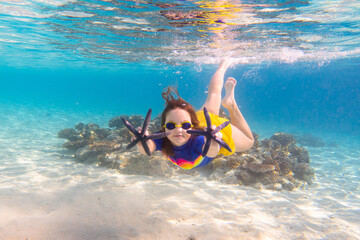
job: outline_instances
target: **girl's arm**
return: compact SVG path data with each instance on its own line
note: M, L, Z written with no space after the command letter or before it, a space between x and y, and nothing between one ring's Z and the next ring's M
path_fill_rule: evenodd
M156 147L156 146L153 140L149 139L146 143L148 144L151 154L152 153L155 151ZM137 145L137 148L140 153L144 155L147 155L140 141Z

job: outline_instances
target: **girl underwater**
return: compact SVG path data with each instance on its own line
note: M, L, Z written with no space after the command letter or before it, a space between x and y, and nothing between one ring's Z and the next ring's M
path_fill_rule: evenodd
M229 66L229 62L224 59L211 79L209 86L207 98L201 109L206 107L210 116L213 130L219 125L228 119L218 117L221 105L229 111L231 120L231 124L228 125L215 135L230 146L231 152L222 147L212 139L206 156L202 157L203 148L206 140L204 136L192 135L186 132L188 129L203 129L206 125L206 121L202 111L196 112L190 104L181 98L176 90L170 87L162 93L162 97L164 98L166 105L161 117L161 124L162 128L160 132L171 132L167 137L159 139L148 139L147 143L151 152L160 151L176 165L184 169L189 169L206 166L215 157L220 154L230 155L236 152L244 151L250 149L254 143L254 139L252 133L237 104L234 97L234 89L237 82L234 78L229 77L224 84L224 75ZM145 150L139 142L137 146L139 152L145 155ZM221 100L221 93L223 85L226 93L225 97ZM141 131L141 126L136 130ZM145 135L150 134L145 131Z

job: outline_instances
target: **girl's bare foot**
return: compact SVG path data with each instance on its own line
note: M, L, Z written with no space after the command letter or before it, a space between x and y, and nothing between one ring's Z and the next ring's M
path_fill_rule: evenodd
M224 85L225 91L225 96L222 101L222 106L227 109L229 110L231 108L236 107L236 100L235 102L234 92L235 86L237 82L234 78L230 77L229 77L226 81Z

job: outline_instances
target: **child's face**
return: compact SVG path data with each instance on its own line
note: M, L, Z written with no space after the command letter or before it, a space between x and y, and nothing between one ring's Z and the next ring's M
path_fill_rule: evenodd
M171 134L166 137L171 141L171 143L176 146L181 146L185 144L189 139L191 135L185 132L187 131L180 127L176 127L175 129L171 130L170 130L166 128L165 129L166 132L170 132ZM182 109L178 108L169 111L166 116L165 124L169 122L173 122L177 125L181 125L183 122L187 122L186 121L191 123L191 118L189 113Z

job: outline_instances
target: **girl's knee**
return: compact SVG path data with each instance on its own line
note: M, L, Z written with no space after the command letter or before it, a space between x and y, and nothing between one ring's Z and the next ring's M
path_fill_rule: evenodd
M233 124L232 126L232 137L235 144L235 151L238 152L249 150L253 146L254 142L254 138L250 138L248 137L241 131L236 127Z

